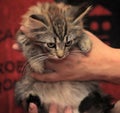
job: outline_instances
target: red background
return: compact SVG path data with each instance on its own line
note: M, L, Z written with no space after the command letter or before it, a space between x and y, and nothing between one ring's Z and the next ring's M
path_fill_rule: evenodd
M20 73L21 71L24 60L24 59L21 53L13 50L11 47L14 42L15 34L20 25L19 24L21 20L21 15L25 13L29 6L33 5L34 4L38 1L42 2L47 1L51 2L52 0L11 0L13 1L7 0L1 0L0 3L0 16L1 14L0 21L0 113L23 113L23 111L15 104L14 99L14 85L15 81L19 79L21 75ZM107 84L101 84L102 88L108 93L114 96L116 100L120 99L120 87L119 85ZM106 10L108 11L108 9L104 8L102 6L97 4L96 7L98 9L93 11L89 16L89 18L94 17L97 13L97 11L102 13L98 14L100 15L97 15L98 17L102 15L103 17L102 12L103 13L105 17L107 15ZM94 32L97 32L94 30L99 30L99 22L90 24L92 22L89 22L89 25L91 25L89 29ZM108 37L104 41L104 35L102 38L100 34L97 35L101 38L101 40L108 44L110 44L109 40L110 36L108 34L104 34ZM108 23L102 26L106 26L104 30L107 28L107 30L110 30L111 24L108 20ZM109 15L110 17L112 14L112 12L110 12L111 15Z

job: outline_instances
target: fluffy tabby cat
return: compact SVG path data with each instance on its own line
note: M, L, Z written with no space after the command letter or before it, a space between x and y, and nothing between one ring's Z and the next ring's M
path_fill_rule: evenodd
M18 31L17 36L17 40L27 60L27 63L23 78L17 82L15 88L15 96L18 103L22 103L22 101L26 101L26 108L28 107L30 102L34 102L38 107L39 113L48 112L48 107L50 103L57 103L59 106L59 113L61 113L64 111L64 107L68 106L72 106L74 113L108 113L112 107L109 98L102 93L98 87L97 83L91 81L87 82L69 81L57 82L53 83L45 82L41 82L33 79L30 74L34 72L39 73L45 72L44 65L44 61L49 58L60 60L66 57L70 54L72 49L78 48L81 53L86 54L91 50L92 44L88 36L84 33L83 22L83 18L86 14L89 11L90 7L86 8L84 4L79 7L74 7L69 5L65 6L64 4L48 3L38 3L37 5L30 7L29 11L23 16L23 20L20 24L26 28L26 32L24 33L20 30Z

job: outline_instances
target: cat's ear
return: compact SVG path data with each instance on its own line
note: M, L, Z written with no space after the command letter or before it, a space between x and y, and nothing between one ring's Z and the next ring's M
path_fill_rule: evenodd
M87 7L81 14L78 15L80 16L76 16L73 21L73 24L76 25L80 24L81 22L82 20L83 22L83 18L87 15L90 10L91 10L92 6Z
M90 6L84 10L79 16L74 19L73 24L79 24L88 13L91 9L93 7L91 6Z
M39 15L36 14L32 15L29 17L29 23L32 28L43 27L47 28L48 24L47 20L46 19L43 15Z

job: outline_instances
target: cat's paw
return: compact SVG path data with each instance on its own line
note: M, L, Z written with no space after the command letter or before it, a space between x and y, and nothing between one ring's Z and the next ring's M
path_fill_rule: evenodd
M39 96L30 94L28 98L26 99L27 107L27 111L29 109L29 105L30 103L34 103L37 107L38 111L38 113L48 113L45 111L47 111L41 101Z
M79 42L78 43L79 48L82 53L85 54L91 51L92 47L92 42L87 35L88 34L83 33L81 37L80 38Z
M38 109L41 105L41 102L39 97L37 95L33 96L31 93L27 99L26 98L27 108L28 108L30 103L35 103L33 104L37 105Z
M81 103L79 107L79 109L80 113L86 113L84 112L89 113L110 113L110 110L115 106L111 103L111 99L113 99L108 95L102 95L98 92L93 92L89 94Z

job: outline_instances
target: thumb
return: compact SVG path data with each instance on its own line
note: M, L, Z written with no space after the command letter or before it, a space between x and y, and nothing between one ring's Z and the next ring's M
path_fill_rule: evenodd
M19 51L21 51L20 48L19 44L17 43L15 43L12 45L12 49Z
M25 26L21 26L20 29L23 33L28 33L28 31L26 27Z
M34 103L30 103L28 111L30 113L38 113L38 109L36 105Z
M55 104L51 104L49 108L49 113L58 113L58 106Z
M73 111L72 107L66 107L66 110L65 108L64 113L73 113Z

